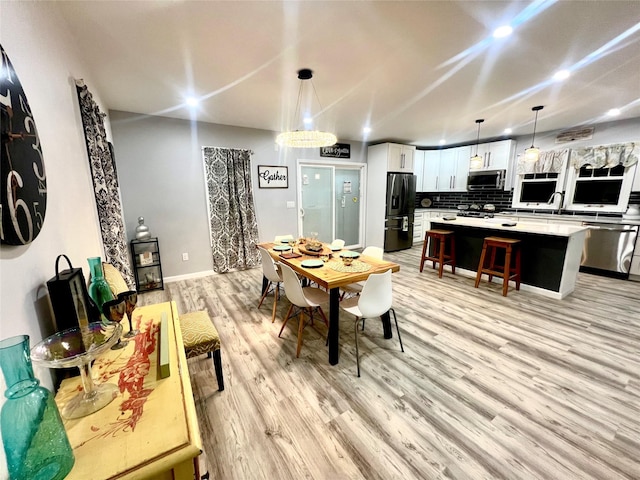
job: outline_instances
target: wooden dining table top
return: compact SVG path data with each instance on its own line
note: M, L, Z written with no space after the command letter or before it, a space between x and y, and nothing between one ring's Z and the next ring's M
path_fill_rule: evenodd
M289 266L295 271L311 280L321 286L329 290L357 282L366 280L373 273L381 273L391 269L392 273L400 270L400 265L390 261L382 260L369 256L360 255L357 260L372 266L369 270L362 272L341 272L333 269L329 266L330 262L342 262L339 253L350 250L346 249L331 252L329 248L325 243L324 247L325 251L331 253L331 258L321 267L308 268L301 265L304 260L319 259L320 257L316 255L308 255L301 252L297 246L293 246L293 252L302 254L300 257L288 259L281 256L280 253L290 253L273 250L273 247L277 245L272 242L257 244L266 249L267 249L273 259Z

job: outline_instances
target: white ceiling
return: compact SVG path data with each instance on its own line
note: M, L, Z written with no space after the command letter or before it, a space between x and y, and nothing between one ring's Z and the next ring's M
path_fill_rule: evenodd
M533 128L533 105L545 105L538 119L538 132L608 121L604 113L613 107L623 110L618 119L640 117L640 1L540 1L533 2L465 1L370 2L366 1L135 1L61 1L55 3L89 66L94 85L108 109L189 119L192 114L184 103L189 91L203 100L196 114L199 121L279 131L292 126L300 84L296 73L301 67L314 70L313 84L320 102L310 102L318 127L335 131L340 141L363 140L362 126L371 125L368 141L391 140L423 146L436 146L443 137L450 144L476 141L478 118L484 118L480 138L498 137L509 126L515 135L530 134ZM516 26L512 36L498 41L490 36L495 27L510 22ZM565 82L550 82L551 76L560 68L576 68Z

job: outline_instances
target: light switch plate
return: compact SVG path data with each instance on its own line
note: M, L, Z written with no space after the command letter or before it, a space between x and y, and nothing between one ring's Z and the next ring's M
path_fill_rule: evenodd
M293 201L287 201L287 203L286 204L288 209L292 209L295 208L295 202Z

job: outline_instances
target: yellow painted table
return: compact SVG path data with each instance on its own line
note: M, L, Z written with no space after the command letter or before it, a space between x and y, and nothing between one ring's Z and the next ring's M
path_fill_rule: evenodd
M107 479L157 479L194 480L194 460L201 452L201 441L191 386L175 302L138 307L133 314L133 325L141 332L131 339L127 347L119 350L110 350L95 360L92 371L95 383L111 382L119 386L119 394L109 405L92 414L78 419L63 420L75 457L75 465L66 480ZM166 317L170 375L160 380L158 374L159 334L162 316ZM80 378L76 377L63 381L55 398L60 410L81 388ZM125 318L122 324L126 331L129 325Z

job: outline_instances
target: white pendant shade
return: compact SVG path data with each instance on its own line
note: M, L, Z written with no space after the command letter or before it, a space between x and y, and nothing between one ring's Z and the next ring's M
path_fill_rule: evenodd
M525 150L525 159L524 157L525 162L530 162L534 163L538 161L540 153L540 149L539 149L535 147L532 147Z
M476 155L470 158L470 169L474 170L479 169L483 167L484 158L480 155Z

